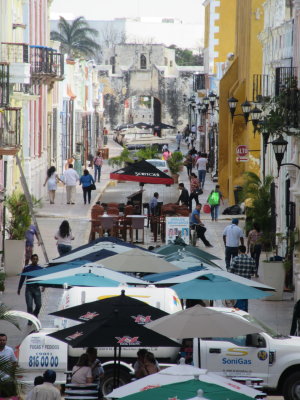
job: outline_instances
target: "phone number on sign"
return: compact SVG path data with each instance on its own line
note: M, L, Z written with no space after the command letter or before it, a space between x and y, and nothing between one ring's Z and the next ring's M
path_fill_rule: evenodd
M53 367L57 367L59 363L59 360L57 356L42 356L36 355L38 356L30 356L29 359L28 363L29 367L49 367L47 366Z

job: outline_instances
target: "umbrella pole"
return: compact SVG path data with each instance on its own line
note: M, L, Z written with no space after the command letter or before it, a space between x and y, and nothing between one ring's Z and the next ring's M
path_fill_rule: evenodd
M201 368L201 359L200 344L200 338L198 338L198 368Z
M116 365L117 349L115 344L114 347L114 361L113 376L113 387L115 390L116 386Z
M117 371L117 387L119 387L120 383L120 369L121 353L121 346L119 346L118 358Z

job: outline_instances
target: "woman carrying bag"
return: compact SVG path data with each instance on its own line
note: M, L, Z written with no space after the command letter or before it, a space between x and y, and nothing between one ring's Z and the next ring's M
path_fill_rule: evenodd
M84 173L80 178L80 183L78 184L82 185L83 194L84 204L86 204L86 197L88 197L88 204L90 204L91 198L91 190L94 190L95 188L95 183L94 179L87 169L86 170L85 168Z
M201 188L199 180L196 175L196 174L192 172L190 176L190 189L189 206L190 212L192 209L192 199L193 201L193 198L198 206L199 202L198 196L203 193L202 189Z

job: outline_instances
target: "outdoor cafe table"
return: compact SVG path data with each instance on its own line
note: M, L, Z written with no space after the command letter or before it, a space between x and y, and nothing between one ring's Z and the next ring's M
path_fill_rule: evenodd
M126 215L126 218L128 218L132 220L132 229L135 229L136 231L136 242L138 242L138 229L142 229L143 230L142 234L143 240L142 238L142 243L144 243L144 220L148 218L147 215ZM131 242L133 242L133 234L132 232Z

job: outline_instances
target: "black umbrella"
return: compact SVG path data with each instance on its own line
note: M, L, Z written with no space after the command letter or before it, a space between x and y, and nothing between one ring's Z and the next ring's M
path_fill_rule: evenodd
M175 129L175 127L168 124L166 124L161 122L152 126L155 129Z
M82 322L91 321L97 319L103 319L109 317L114 313L126 318L129 320L133 320L139 324L144 324L167 315L167 313L144 302L125 295L125 291L122 289L122 294L119 296L112 297L87 303L57 311L50 314L51 315L62 317Z
M138 123L133 124L134 126L135 127L143 129L148 129L152 128L153 125L142 122L138 122Z
M114 129L117 131L119 131L125 129L133 128L135 126L132 124L121 124L123 125L119 125Z

